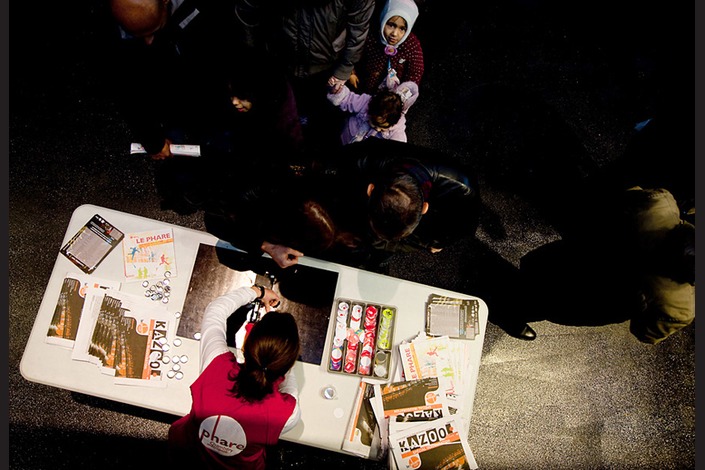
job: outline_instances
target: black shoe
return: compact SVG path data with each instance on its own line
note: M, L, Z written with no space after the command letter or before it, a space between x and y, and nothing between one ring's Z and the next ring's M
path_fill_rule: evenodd
M527 324L519 324L514 326L510 327L503 328L506 333L515 338L528 341L531 341L535 339L537 335L535 331Z

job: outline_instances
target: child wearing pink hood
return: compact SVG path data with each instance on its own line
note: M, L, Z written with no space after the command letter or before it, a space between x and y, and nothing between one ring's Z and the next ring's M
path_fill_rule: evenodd
M416 35L411 31L419 15L419 10L414 0L388 0L380 14L380 26L379 33L375 33L371 27L362 55L355 68L348 82L350 86L358 92L372 94L379 88L392 88L402 82L410 81L419 85L424 72L424 57L420 42Z

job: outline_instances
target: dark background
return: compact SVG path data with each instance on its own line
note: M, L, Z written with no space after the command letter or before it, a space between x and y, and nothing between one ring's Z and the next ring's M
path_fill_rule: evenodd
M635 1L578 3L550 0L463 2L463 12L457 3L425 0L415 30L425 50L426 71L419 99L409 113L408 141L447 151L452 157L477 168L486 208L476 239L464 241L436 255L396 256L388 268L390 275L470 294L480 294L478 286L488 279L501 287L504 276L513 276L523 255L561 237L535 199L537 188L559 199L550 186L538 188L527 163L537 159L574 164L590 172L622 157L638 122L656 116L669 123L669 132L659 140L658 153L663 175L669 174L673 160L691 161L694 115L694 34L692 6L687 2L652 3ZM168 426L176 418L25 381L19 373L19 362L73 209L87 202L203 231L202 213L184 216L159 209L151 160L129 155L130 132L118 113L105 71L108 22L102 2L79 0L71 2L18 2L11 3L9 230L9 468L144 468L164 453ZM695 468L695 323L657 346L641 345L629 334L627 322L606 319L595 326L575 326L568 322L536 321L537 339L528 343L510 337L490 322L487 328L469 441L481 468L651 469ZM387 468L382 464L284 442L270 453L271 468ZM597 292L575 303L593 303L596 313L610 304ZM564 305L565 318L571 319L571 303ZM543 296L525 302L551 302ZM164 79L179 79L173 72Z

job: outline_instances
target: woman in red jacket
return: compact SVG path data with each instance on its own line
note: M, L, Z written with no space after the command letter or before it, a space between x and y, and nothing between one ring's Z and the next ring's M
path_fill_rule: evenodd
M186 463L196 468L241 469L265 469L266 447L277 443L280 435L294 427L300 419L297 384L292 368L299 355L300 345L296 321L290 313L267 312L251 329L242 346L243 359L241 363L228 347L226 340L226 323L229 316L242 306L258 299L268 311L279 305L279 297L274 291L260 286L236 288L213 301L206 308L202 322L200 351L201 373L191 386L192 406L190 413L173 423L169 430L169 443L171 459L181 467Z

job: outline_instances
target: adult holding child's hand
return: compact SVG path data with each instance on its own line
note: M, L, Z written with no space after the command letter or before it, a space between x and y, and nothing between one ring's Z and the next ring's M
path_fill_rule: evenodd
M328 85L330 88L330 93L336 94L340 92L345 83L345 80L339 79L334 76L331 76L328 80Z

